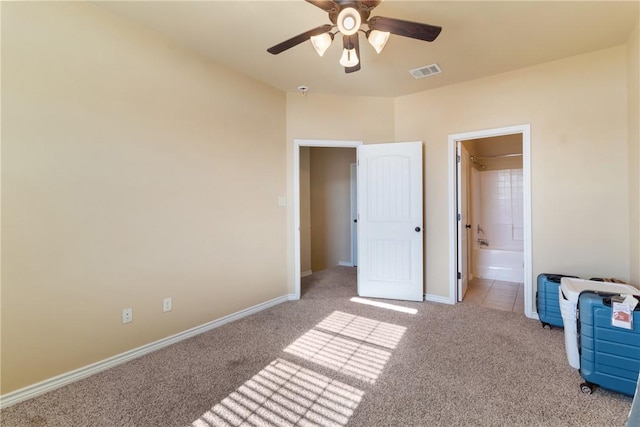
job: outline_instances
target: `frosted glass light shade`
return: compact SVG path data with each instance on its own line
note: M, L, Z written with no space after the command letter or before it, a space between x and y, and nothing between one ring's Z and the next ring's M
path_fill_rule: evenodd
M368 41L374 48L378 54L382 51L388 40L391 33L377 30L371 30L368 35Z
M341 58L339 62L342 66L347 67L352 67L356 66L359 62L356 51L355 49L343 49L343 53Z
M356 33L359 29L361 25L361 17L359 13L355 8L351 7L347 7L340 11L336 22L339 30L343 35L351 35Z
M310 37L311 42L318 55L322 57L323 55L330 46L332 42L333 38L333 34L327 32L319 35Z

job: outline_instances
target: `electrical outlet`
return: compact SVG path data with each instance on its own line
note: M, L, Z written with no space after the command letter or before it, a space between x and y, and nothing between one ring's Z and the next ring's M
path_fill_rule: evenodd
M172 298L170 297L163 299L163 312L166 312L171 311L172 307Z
M124 324L132 322L132 308L126 308L122 310L122 323Z

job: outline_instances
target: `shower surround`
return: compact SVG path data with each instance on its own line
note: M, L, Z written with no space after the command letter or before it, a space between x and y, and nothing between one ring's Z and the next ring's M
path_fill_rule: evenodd
M524 279L524 234L523 211L523 169L507 169L480 171L472 169L472 198L474 241L474 246L472 264L474 277L522 283Z

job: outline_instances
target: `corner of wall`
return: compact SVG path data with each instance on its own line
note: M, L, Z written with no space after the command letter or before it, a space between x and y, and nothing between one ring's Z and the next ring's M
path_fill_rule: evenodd
M638 22L627 41L628 87L628 130L629 186L629 216L630 220L629 229L630 240L629 244L630 250L630 282L640 287L640 64L640 16Z

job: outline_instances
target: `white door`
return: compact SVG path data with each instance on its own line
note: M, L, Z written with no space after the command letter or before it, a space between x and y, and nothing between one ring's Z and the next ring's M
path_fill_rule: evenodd
M364 145L358 147L358 292L359 296L419 301L423 301L423 226L422 203L422 142L417 142Z
M458 220L457 232L458 240L457 246L458 250L457 256L458 276L457 300L462 301L468 287L469 271L469 242L470 222L468 197L469 193L468 177L469 173L469 155L467 151L459 140L457 143L457 176L458 190L457 194Z

